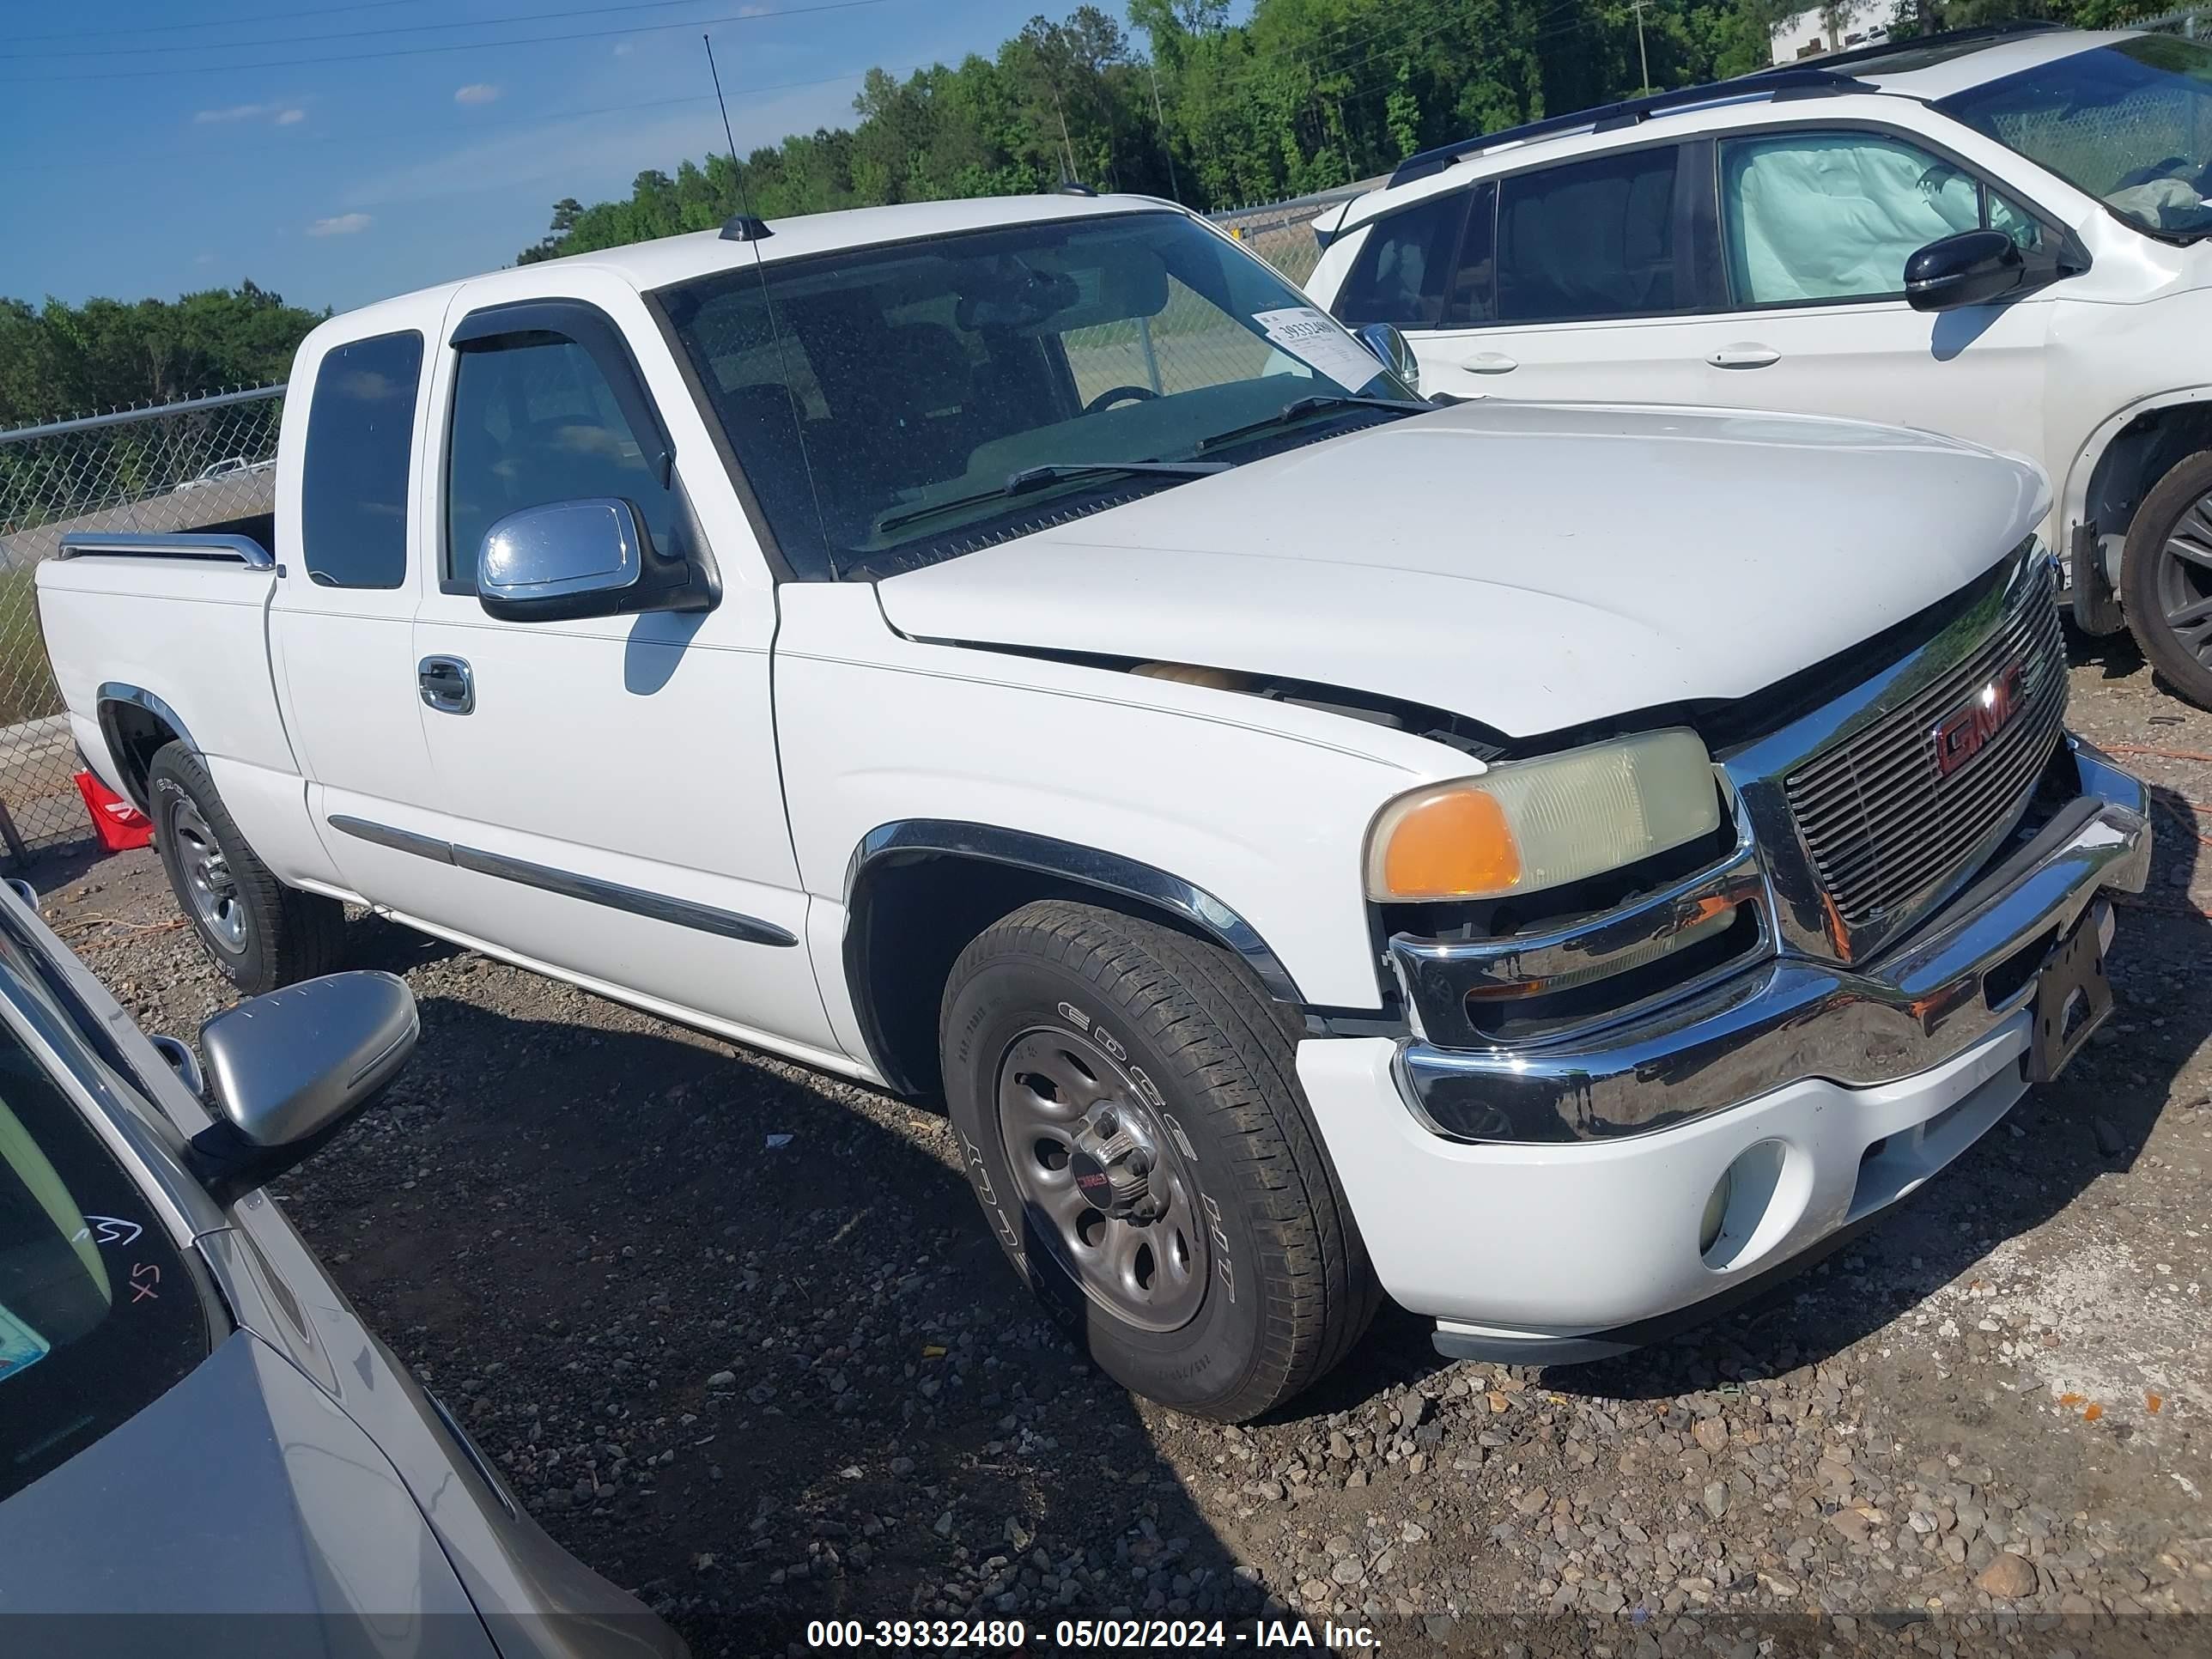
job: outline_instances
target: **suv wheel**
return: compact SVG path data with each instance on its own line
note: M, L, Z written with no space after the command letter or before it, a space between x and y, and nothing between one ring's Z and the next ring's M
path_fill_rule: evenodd
M1028 905L987 929L958 958L945 991L940 1035L947 1099L968 1174L997 1240L1037 1297L1108 1373L1133 1391L1188 1413L1227 1420L1248 1419L1299 1392L1334 1365L1366 1328L1380 1297L1361 1243L1311 1126L1295 1078L1293 1040L1274 1008L1232 957L1170 930L1089 905L1050 900Z
M328 971L338 955L344 921L338 901L285 887L255 854L228 813L201 757L181 742L170 742L157 751L149 767L148 784L155 845L182 913L219 969L243 993L254 995Z
M2125 543L2120 576L2124 605L2131 629L2151 663L2179 694L2203 707L2212 708L2212 451L2193 455L2170 471L2146 497L2135 516Z

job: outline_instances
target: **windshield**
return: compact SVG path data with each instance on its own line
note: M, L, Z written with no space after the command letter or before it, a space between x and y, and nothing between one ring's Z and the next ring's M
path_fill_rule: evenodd
M1042 222L751 267L661 289L659 297L781 550L802 575L877 574L923 563L1203 476L1218 465L1124 470L1123 463L1241 463L1286 435L1395 418L1401 410L1350 401L1356 396L1410 402L1414 394L1331 319L1259 260L1179 213L1142 212Z
M0 1501L41 1477L132 1416L194 1368L207 1353L206 1328L194 1279L167 1237L154 1205L29 1048L8 1028L0 1024Z
M2147 35L2124 39L1973 88L1936 106L2100 198L2126 221L2158 235L2195 237L2212 229L2212 208L2204 198L2212 181L2212 50L2178 36Z

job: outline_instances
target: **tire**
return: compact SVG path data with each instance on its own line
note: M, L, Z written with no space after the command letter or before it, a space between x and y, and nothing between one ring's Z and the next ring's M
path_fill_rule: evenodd
M2127 622L2146 656L2174 690L2200 707L2212 708L2212 450L2194 454L2173 467L2147 495L2130 524L2123 554L2120 586ZM2183 556L2182 549L2197 552L2197 558Z
M1309 1118L1293 1066L1294 1035L1234 957L1146 921L1080 903L1045 900L1012 912L975 938L954 964L944 994L939 1040L948 1105L966 1170L994 1235L1033 1293L1106 1372L1133 1392L1193 1415L1238 1422L1263 1413L1309 1387L1341 1359L1370 1323L1381 1297L1361 1240Z
M337 959L343 941L343 910L338 901L285 887L253 852L227 811L200 756L179 740L159 749L149 767L148 787L155 845L183 915L218 968L244 994L258 994L329 971Z

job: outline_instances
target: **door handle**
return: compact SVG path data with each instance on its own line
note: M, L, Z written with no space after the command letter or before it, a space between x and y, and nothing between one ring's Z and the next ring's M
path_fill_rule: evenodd
M434 656L423 658L418 665L418 687L422 701L433 710L463 715L472 712L475 703L472 669L465 659L449 656Z
M1740 343L1723 347L1711 354L1706 360L1711 366L1725 369L1749 369L1771 366L1780 360L1780 354L1772 349L1756 343Z
M1480 374L1498 374L1513 371L1517 366L1517 360L1509 356L1493 351L1483 351L1462 360L1461 367L1468 372Z

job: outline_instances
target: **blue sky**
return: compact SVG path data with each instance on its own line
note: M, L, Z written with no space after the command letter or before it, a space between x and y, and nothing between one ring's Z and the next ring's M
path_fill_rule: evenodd
M1037 11L1062 16L1074 0L888 0L809 11L832 0L14 0L0 58L0 296L160 298L250 277L298 304L342 307L503 264L544 233L552 201L625 194L636 172L702 156L724 144L699 35L711 33L741 153L795 131L848 122L860 72L875 64L897 71L994 47Z

